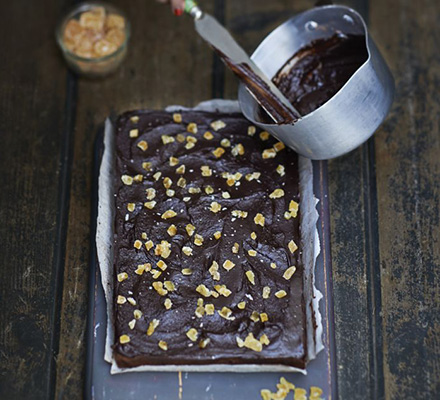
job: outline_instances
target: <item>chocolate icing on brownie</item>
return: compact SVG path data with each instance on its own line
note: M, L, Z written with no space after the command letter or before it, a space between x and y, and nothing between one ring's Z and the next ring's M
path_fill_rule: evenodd
M283 364L304 368L306 361L306 327L303 288L303 268L300 255L298 168L298 156L265 132L261 132L238 114L218 114L190 111L173 114L159 111L137 111L123 114L116 123L115 203L116 207L114 249L115 283L115 359L119 367L131 367L149 364Z

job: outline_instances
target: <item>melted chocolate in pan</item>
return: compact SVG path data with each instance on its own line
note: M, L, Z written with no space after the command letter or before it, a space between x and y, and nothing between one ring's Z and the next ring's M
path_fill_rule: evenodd
M315 110L335 95L367 59L368 55L364 35L348 35L337 33L330 38L317 40L295 53L278 72L272 80L275 84L299 112L304 116Z

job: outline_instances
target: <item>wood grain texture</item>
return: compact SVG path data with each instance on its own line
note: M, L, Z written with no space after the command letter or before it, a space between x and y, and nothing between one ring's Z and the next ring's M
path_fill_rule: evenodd
M433 399L440 396L440 192L440 109L438 99L438 92L440 85L440 56L438 51L440 12L440 2L428 1L413 2L402 0L391 0L383 1L370 0L370 21L373 34L380 39L381 48L389 60L396 79L396 98L392 114L388 122L376 137L376 155L383 315L385 389L386 399L416 398Z
M132 26L132 36L127 58L119 70L113 75L101 80L79 79L76 112L69 219L67 237L63 300L61 314L60 346L57 365L56 398L81 398L84 381L85 339L90 241L90 214L93 143L98 130L107 116L132 109L149 108L162 108L171 104L194 106L199 102L211 98L212 50L195 34L192 21L188 18L177 18L172 15L168 7L149 1L140 0L127 2L122 0L113 2L127 12ZM211 10L208 4L205 9Z
M18 0L3 3L0 15L0 133L1 140L0 155L0 287L0 399L44 399L49 396L57 334L54 318L56 306L56 278L59 268L56 255L60 245L57 227L58 216L59 178L62 168L60 157L63 137L63 119L66 72L54 40L54 28L57 21L59 1L46 1L47 7L29 7L29 2Z
M365 195L364 191L366 178L363 166L365 152L361 149L357 149L349 154L329 162L329 176L332 260L334 287L334 302L336 347L338 370L338 388L340 397L358 399L374 398L373 383L374 378L369 358L372 351L371 346L370 315L368 303L368 292L369 288L368 267L365 253L366 247L366 228L367 230Z
M0 399L82 398L84 379L85 336L90 242L90 215L93 140L106 115L137 108L159 108L175 103L190 106L214 96L236 98L237 81L196 34L189 18L174 18L166 7L149 0L112 1L128 12L133 32L127 60L113 76L97 81L73 78L66 70L54 41L54 28L63 6L72 1L47 0L43 3L15 0L3 4L0 18L0 134L3 143L0 152L0 312ZM440 85L439 26L440 4L435 0L351 0L344 3L357 9L367 20L374 38L393 70L397 85L396 99L390 117L367 144L349 154L328 163L330 199L338 384L339 398L434 399L440 394L440 156L438 89ZM222 20L250 54L267 33L290 16L312 6L312 0L207 0L202 6Z
M361 147L344 156L329 162L331 237L334 287L335 330L338 370L338 388L340 398L364 399L369 398L380 399L384 398L384 386L382 348L381 287L379 263L379 249L375 154L373 137ZM369 24L369 0L353 0L344 3L358 11ZM381 127L376 135L380 134Z
M380 341L376 336L376 331L380 326L376 327L377 312L374 308L374 300L376 288L373 283L377 267L377 231L377 226L371 226L376 216L375 202L374 161L371 166L371 143L345 156L329 163L331 221L332 229L332 244L336 337L336 349L338 364L338 389L340 397L358 399L381 397L383 392L381 373L381 364L377 366L378 360L377 354ZM291 16L307 9L314 4L310 1L260 1L251 0L238 2L228 1L226 5L226 25L246 51L251 53L268 33ZM225 74L225 96L233 98L237 92L237 80L228 70ZM368 21L368 1L360 0L343 2L359 11Z

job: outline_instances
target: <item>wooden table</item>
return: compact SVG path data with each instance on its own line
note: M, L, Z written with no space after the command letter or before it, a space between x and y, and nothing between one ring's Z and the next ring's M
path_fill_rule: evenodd
M169 104L195 105L199 101L215 97L236 98L237 81L195 33L189 18L175 18L166 8L148 0L114 1L128 12L133 31L129 56L119 71L107 79L95 81L79 79L67 70L54 41L55 24L71 1L4 1L0 14L0 295L0 399L80 398L84 379L85 337L89 259L93 143L98 128L109 113L139 108L161 108ZM385 123L367 144L345 156L328 162L330 189L333 271L339 396L343 399L432 399L440 397L440 136L439 132L440 42L440 3L436 0L343 0L364 16L396 79L397 95L391 114ZM313 5L313 0L205 0L203 5L230 29L247 51L251 52L264 36L288 17Z

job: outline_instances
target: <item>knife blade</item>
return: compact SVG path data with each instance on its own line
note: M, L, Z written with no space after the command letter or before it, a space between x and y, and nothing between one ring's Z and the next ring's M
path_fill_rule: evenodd
M186 0L185 5L185 11L194 18L195 28L198 33L219 55L223 61L244 83L249 92L262 107L277 124L286 124L294 122L301 117L299 113L274 84L250 58L247 54L238 44L231 35L215 18L201 10L193 0Z

